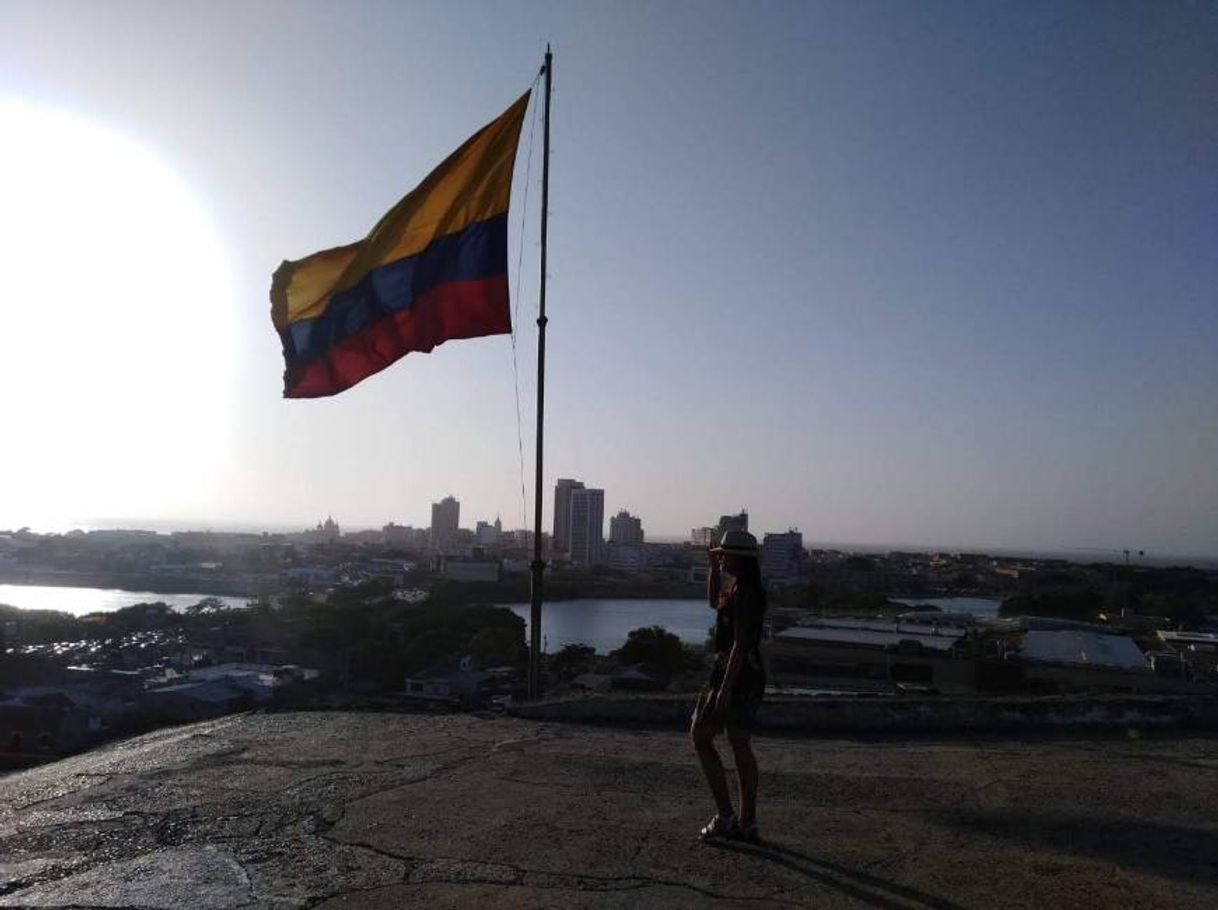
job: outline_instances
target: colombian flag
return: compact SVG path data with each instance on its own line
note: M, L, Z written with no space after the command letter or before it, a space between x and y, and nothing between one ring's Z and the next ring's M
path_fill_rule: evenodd
M507 268L508 209L516 149L530 93L526 92L504 113L466 141L381 219L363 241L317 253L299 261L285 262L274 273L271 290L272 320L282 342L285 361L285 398L328 397L345 390L412 351L427 352L443 341L511 332Z

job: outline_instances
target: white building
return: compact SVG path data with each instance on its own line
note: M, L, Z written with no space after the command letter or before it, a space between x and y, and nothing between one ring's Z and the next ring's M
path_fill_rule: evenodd
M624 545L641 547L644 542L644 535L640 518L631 515L628 511L622 510L610 520L610 543Z
M383 541L386 545L403 548L425 547L431 535L427 529L417 529L411 526L398 525L391 521L383 527L381 532Z
M299 537L306 543L321 543L328 544L337 542L341 536L341 530L338 524L333 520L332 516L328 516L324 522L318 522L315 528L303 532Z
M483 521L477 521L475 528L475 544L484 547L488 546L493 547L499 544L502 531L502 527L501 520L497 517L493 525Z

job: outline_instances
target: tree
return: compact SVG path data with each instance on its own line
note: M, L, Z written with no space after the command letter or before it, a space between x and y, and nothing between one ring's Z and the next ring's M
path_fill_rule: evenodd
M1103 599L1098 593L1087 591L1073 593L1057 594L1019 595L1008 597L1001 603L999 616L1015 616L1024 615L1059 618L1095 622L1104 608Z
M186 608L186 613L191 616L196 616L207 613L217 613L228 609L228 605L217 597L209 596Z
M623 647L615 653L619 661L624 664L646 663L662 668L672 673L679 672L688 666L689 657L679 637L661 626L658 625L631 630Z
M29 644L76 640L83 637L85 627L79 619L65 612L48 610L21 609L6 605L0 604L0 628L10 624L12 628L12 640L8 646L14 646L20 643Z
M119 636L134 632L155 631L174 627L180 625L181 617L172 608L162 601L150 603L141 603L121 608L113 612L87 614L82 620L94 622L93 637L108 637Z
M565 645L554 655L550 659L551 668L563 679L569 679L586 670L591 663L595 656L595 648L589 645L579 643Z
M469 641L467 648L475 664L479 666L516 665L524 662L527 652L522 634L518 630L505 626L485 627L477 631Z

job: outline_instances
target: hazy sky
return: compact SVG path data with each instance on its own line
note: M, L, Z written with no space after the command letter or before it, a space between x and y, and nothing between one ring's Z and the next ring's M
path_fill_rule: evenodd
M523 525L510 339L453 342L400 363L332 400L283 401L279 343L269 320L269 277L281 260L357 239L456 145L503 110L534 78L548 39L555 49L546 473L605 487L607 513L626 506L654 533L680 533L747 505L757 531L800 527L807 540L1012 547L1134 547L1160 553L1218 555L1218 15L1210 3L600 3L0 2L0 314L0 391L5 419L0 458L0 528L105 518L311 523L331 512L344 525L427 524L430 501L455 493L467 526L480 517ZM531 505L540 134L538 125L520 287L519 350L528 496ZM531 113L518 158L510 260L516 263Z

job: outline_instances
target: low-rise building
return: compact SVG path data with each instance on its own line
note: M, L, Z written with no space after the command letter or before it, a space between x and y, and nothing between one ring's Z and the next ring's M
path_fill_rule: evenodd
M406 678L404 693L407 698L424 702L455 707L472 704L478 701L481 693L492 685L496 679L494 674L474 668L471 656L464 656L459 659L442 662Z
M178 722L190 722L217 717L252 707L256 699L249 691L224 681L193 681L162 687L148 691L142 700L143 707L148 711L166 719Z
M323 566L298 566L283 569L279 574L280 580L285 584L308 587L321 587L333 585L338 582L338 573L334 568Z
M604 561L607 566L616 570L629 572L640 571L647 567L647 553L642 545L619 544L611 543L604 548Z
M477 521L474 532L474 541L476 545L486 547L494 547L499 545L502 532L502 524L498 516L493 524L483 521Z

